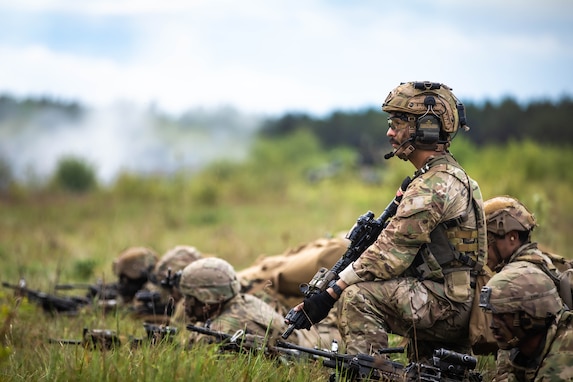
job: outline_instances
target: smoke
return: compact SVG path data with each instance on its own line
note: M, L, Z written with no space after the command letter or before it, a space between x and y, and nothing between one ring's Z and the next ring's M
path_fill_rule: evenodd
M260 125L261 118L243 115L230 108L224 108L208 111L199 109L189 112L178 119L159 116L150 109L143 109L124 104L118 104L108 108L88 111L78 119L58 110L42 110L20 123L4 121L0 123L0 157L9 163L13 177L19 181L28 181L32 178L45 180L53 174L59 160L65 156L74 156L85 160L94 167L99 183L111 184L122 171L138 174L170 174L181 169L194 171L217 159L241 160L246 156L253 136Z

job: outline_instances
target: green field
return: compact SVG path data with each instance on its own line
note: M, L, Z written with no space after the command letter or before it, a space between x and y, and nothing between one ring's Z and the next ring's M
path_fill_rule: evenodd
M349 229L358 216L371 209L378 216L390 200L404 177L414 172L411 164L394 159L373 172L376 182L366 180L364 170L346 164L336 173L316 182L308 182L305 170L327 157L303 155L295 159L286 144L282 149L263 145L244 163L216 163L198 174L189 175L141 177L125 174L113 185L78 194L53 187L30 189L22 185L14 185L2 194L0 200L0 280L13 283L25 277L29 288L52 292L55 283L92 282L97 279L112 280L111 263L118 253L130 246L148 246L161 254L176 245L193 245L204 253L219 255L241 270L262 254L273 255L298 244ZM75 317L50 316L23 300L18 306L9 289L0 291L1 304L0 319L0 381L82 381L231 380L316 381L327 380L329 371L315 364L286 365L247 355L216 355L211 348L184 351L175 346L149 347L133 350L126 345L112 352L90 352L79 347L48 344L48 337L79 338L83 327L114 329L123 336L142 337L144 333L141 323L122 316L88 313ZM499 147L474 148L469 142L459 141L453 153L472 177L478 181L486 198L501 194L510 194L520 199L533 210L540 224L533 237L545 248L569 258L567 236L573 227L573 190L572 151L566 148L541 147L529 142ZM480 360L480 367L488 369L491 359ZM178 336L185 336L182 327Z

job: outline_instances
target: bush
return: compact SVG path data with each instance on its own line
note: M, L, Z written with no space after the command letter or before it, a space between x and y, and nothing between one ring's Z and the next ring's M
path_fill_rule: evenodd
M56 186L69 191L81 193L88 191L96 187L97 183L94 167L81 158L70 156L64 157L59 160L54 177L54 182Z

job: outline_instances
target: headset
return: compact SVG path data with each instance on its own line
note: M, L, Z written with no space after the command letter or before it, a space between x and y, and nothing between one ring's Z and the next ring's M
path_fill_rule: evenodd
M436 104L435 96L429 95L424 98L424 104L427 108L427 112L416 120L416 133L415 138L417 143L424 145L433 145L439 142L440 137L441 123L440 119L433 113L433 108Z

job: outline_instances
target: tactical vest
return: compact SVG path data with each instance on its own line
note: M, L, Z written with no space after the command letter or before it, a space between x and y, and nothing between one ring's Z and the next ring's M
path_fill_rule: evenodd
M418 252L410 268L414 276L421 280L428 279L436 281L443 281L448 278L447 275L461 271L468 271L469 276L474 276L474 272L478 271L482 268L486 254L487 240L485 233L480 234L479 228L485 227L483 210L474 196L470 180L458 163L449 154L432 160L414 175L418 176L426 172L431 168L438 171L443 171L455 177L467 187L469 196L466 210L459 216L439 224L430 234L430 242L423 245ZM462 229L461 225L468 220L472 207L476 218L476 228L471 230ZM461 172L456 171L452 173L446 170L448 165L461 169ZM459 277L457 281L452 282L463 284L468 282L463 278ZM474 289L475 283L472 278L470 285ZM465 176L461 176L462 172Z

